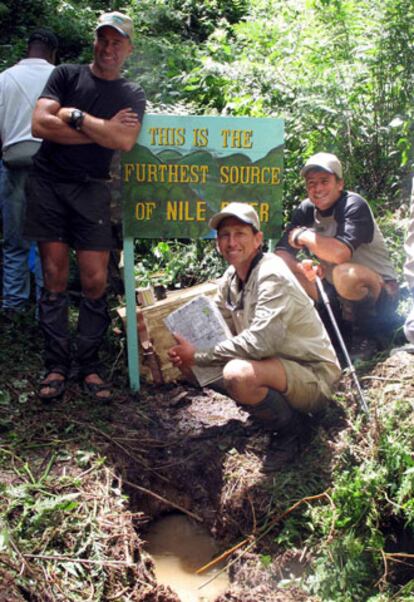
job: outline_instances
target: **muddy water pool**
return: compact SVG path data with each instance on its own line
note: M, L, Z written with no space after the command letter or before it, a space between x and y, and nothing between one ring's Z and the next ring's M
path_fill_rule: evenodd
M155 572L158 583L170 586L173 591L179 596L182 602L212 602L229 587L229 581L226 573L221 574L205 587L200 587L208 581L223 568L220 565L200 575L195 574L196 570L206 564L219 553L216 543L204 528L192 522L184 515L174 514L162 518L154 522L149 528L145 535L145 549L152 556L155 566Z

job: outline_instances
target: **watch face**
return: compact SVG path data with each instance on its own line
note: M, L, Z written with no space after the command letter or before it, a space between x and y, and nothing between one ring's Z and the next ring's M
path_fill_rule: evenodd
M70 121L69 124L76 129L79 129L83 120L84 115L82 111L78 109L74 109L71 113L70 117Z

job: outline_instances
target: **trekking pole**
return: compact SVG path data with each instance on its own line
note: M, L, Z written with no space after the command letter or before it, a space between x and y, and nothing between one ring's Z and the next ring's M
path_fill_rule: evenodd
M361 388L355 369L353 365L347 349L330 304L329 298L324 288L320 277L316 274L316 283L318 291L322 299L324 305L328 313L345 358L359 395L361 409L369 416L369 409Z

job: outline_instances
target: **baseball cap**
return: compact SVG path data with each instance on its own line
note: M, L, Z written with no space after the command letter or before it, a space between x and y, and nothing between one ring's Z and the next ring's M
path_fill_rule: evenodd
M52 30L45 28L40 28L33 30L29 37L28 42L29 45L37 41L42 43L49 47L50 49L54 50L58 48L58 38Z
M222 220L228 217L234 217L247 224L251 225L258 231L260 231L260 224L258 215L254 208L246 203L232 202L219 212L213 215L209 221L209 226L217 230L219 225Z
M101 28L106 26L114 28L116 30L125 37L127 37L132 41L134 36L133 23L131 18L124 14L117 11L105 13L100 16L95 31L97 31Z
M314 168L320 168L327 172L335 175L342 180L343 174L342 166L338 158L334 154L323 152L319 152L308 159L305 164L300 173L304 177L310 171Z

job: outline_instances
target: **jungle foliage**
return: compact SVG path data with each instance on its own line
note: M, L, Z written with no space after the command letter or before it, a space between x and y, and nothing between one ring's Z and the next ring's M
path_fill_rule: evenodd
M372 199L388 203L401 198L401 191L411 166L411 123L413 110L410 101L414 69L414 45L413 4L407 0L372 2L361 0L291 0L287 1L255 0L247 6L239 6L240 20L232 23L225 11L214 13L214 23L206 8L203 18L205 40L194 45L195 36L172 26L160 33L155 23L138 41L139 65L150 99L157 103L185 102L193 111L242 116L283 116L286 122L285 195L288 209L299 200L304 191L298 176L299 167L307 156L320 150L336 152L345 163L347 184ZM159 14L174 3L157 1L151 15L158 24ZM187 24L191 25L194 13L190 3L183 3L181 9L187 11ZM154 74L152 58L155 53L159 62Z
M401 265L401 244L413 158L412 139L414 64L414 5L412 0L181 0L132 0L126 6L138 29L134 56L128 67L129 75L142 83L152 106L161 110L241 116L276 116L285 118L285 214L304 196L299 171L306 157L321 150L335 152L344 162L347 186L368 197L376 214L387 220L386 233L395 252L396 262ZM350 415L354 439L345 443L346 453L336 469L331 491L332 506L308 512L289 521L279 537L279 544L289 547L302 542L315 551L314 567L306 582L309 591L326 600L413 600L413 579L389 584L383 569L385 555L394 552L393 525L413 541L414 523L414 488L412 400L400 399L380 411L379 426L368 431L369 443L365 439L367 430ZM0 4L0 69L8 67L24 54L25 40L32 27L47 25L55 30L61 42L60 61L89 61L94 24L99 11L126 8L122 0L3 0ZM211 250L199 242L181 248L179 243L156 243L151 261L147 244L140 249L143 259L138 268L143 279L161 271L168 284L180 274L189 278L188 264L193 267L194 280L213 273L216 265ZM62 498L56 501L58 511L71 509L72 500Z
M134 57L129 66L129 75L141 81L152 105L186 105L188 111L243 116L282 116L286 121L285 196L288 211L304 193L297 171L306 157L319 150L333 151L345 162L347 186L385 204L399 202L406 188L412 160L411 127L413 112L411 97L414 75L414 4L408 0L207 0L200 2L193 0L131 0L127 8L137 27ZM23 55L27 33L36 26L46 25L56 30L61 42L60 61L89 60L92 35L96 15L105 10L126 8L121 0L64 1L60 0L3 0L0 4L2 27L0 38L0 67L6 67Z

